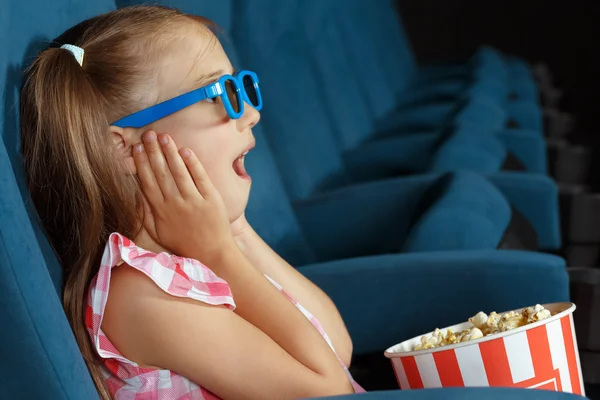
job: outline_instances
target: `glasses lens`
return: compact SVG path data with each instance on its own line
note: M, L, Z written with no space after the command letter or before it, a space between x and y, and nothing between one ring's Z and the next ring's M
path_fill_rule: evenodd
M234 82L230 79L226 79L228 80L225 80L225 87L227 94L228 97L232 107L235 113L239 113L240 111L240 99L238 98L238 94L237 87Z
M259 104L257 90L254 84L254 81L251 76L247 75L246 74L243 78L243 85L249 100L254 107L257 107Z

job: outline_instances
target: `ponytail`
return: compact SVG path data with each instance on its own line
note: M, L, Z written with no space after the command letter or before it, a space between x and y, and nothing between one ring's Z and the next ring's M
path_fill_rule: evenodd
M41 53L30 69L23 90L21 109L22 152L28 177L28 187L44 226L64 270L64 284L63 304L75 336L98 391L103 399L110 399L84 319L88 288L92 277L98 273L102 248L113 228L129 235L135 223L135 216L114 208L114 204L129 205L125 210L135 210L134 197L126 193L127 185L117 167L115 155L110 153L107 115L111 115L107 104L74 56L67 49L51 48ZM124 187L116 183L125 183ZM109 162L112 157L116 162Z

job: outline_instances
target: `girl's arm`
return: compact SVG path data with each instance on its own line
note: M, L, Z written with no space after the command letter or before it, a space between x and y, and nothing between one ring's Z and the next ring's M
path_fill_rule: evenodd
M123 279L120 292L116 283L112 289L115 321L105 327L107 334L126 355L143 364L156 366L177 372L226 399L296 398L348 393L352 393L352 386L343 368L323 338L304 315L252 266L234 242L222 200L195 156L189 150L182 160L172 140L160 149L153 133L145 134L146 152L137 150L134 155L139 179L152 211L153 228L162 245L182 256L196 258L212 269L229 283L237 305L236 311L167 295L146 278L138 279L140 288L134 289L132 280Z
M335 305L325 293L297 270L285 261L262 240L249 224L243 215L238 221L234 222L234 236L238 245L246 257L256 268L282 285L285 290L316 317L321 323L329 336L340 359L349 367L351 361L353 348L351 339L342 318Z
M335 355L317 331L297 308L240 255L233 253L213 266L230 283L237 306L235 313L221 306L213 306L190 299L174 297L164 292L143 273L124 265L117 268L111 280L111 290L106 309L102 329L123 355L143 366L152 366L173 371L187 378L224 399L290 399L329 396L352 393L352 386Z

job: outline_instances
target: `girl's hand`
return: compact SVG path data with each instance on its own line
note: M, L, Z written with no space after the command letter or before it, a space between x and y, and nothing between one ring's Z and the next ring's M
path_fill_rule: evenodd
M146 212L144 218L144 226L159 244L180 256L198 258L202 262L209 265L235 247L226 208L220 194L213 185L196 155L189 149L178 150L172 139L166 134L157 135L152 130L143 134L143 142L134 146L133 154L138 176L146 203L150 206L151 214Z

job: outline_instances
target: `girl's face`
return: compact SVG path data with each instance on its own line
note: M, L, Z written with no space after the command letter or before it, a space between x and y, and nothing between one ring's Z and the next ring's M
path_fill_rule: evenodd
M251 184L251 180L244 167L244 155L254 147L255 142L251 129L260 120L260 114L250 104L245 104L244 113L239 119L230 119L227 114L219 98L199 102L160 120L142 129L131 131L128 147L140 142L142 133L151 129L158 133L168 133L179 148L188 147L195 152L224 201L232 222L242 215L247 204ZM162 101L215 82L224 74L233 74L233 68L220 43L208 32L200 33L196 32L183 37L161 67L157 79ZM210 37L212 43L208 45Z

